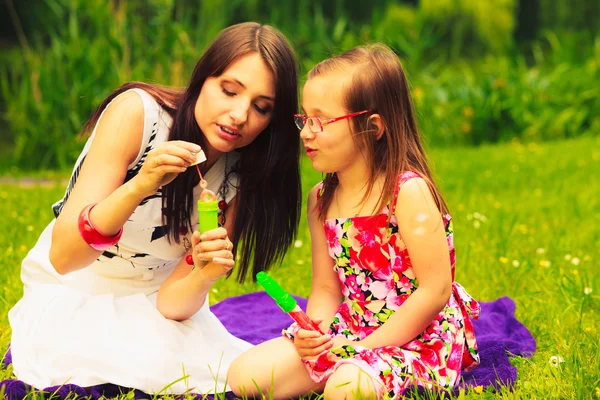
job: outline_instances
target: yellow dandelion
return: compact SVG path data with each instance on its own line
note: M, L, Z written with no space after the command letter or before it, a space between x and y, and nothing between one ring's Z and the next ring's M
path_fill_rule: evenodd
M572 269L572 274L576 276L580 273L577 272L579 271L575 269L573 271Z
M496 79L495 79L492 85L495 89L497 89L505 87L507 84L507 80L503 78L498 78Z
M417 102L421 102L422 101L424 96L424 92L422 88L418 87L415 87L413 91L412 90L413 97Z
M591 330L591 327L586 327L585 330L585 332L591 332L592 328Z
M479 385L474 387L474 391L478 394L481 394L483 391L483 386Z
M471 107L469 106L462 109L462 115L466 118L471 119L474 115L474 109Z
M508 261L508 258L504 257L499 257L499 261L504 264L508 263L509 259Z
M598 387L595 388L596 396L596 397L600 398L600 388Z
M23 245L22 244L19 248L20 253L21 252L25 252L27 250L27 246Z

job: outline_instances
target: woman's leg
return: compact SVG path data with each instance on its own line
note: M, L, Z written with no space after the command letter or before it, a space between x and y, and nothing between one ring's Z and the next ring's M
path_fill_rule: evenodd
M294 398L314 391L321 392L326 383L317 384L310 378L306 369L299 356L293 343L287 338L281 337L266 342L254 347L233 361L228 372L228 384L237 396L258 397L262 394L267 394L267 398L280 399Z

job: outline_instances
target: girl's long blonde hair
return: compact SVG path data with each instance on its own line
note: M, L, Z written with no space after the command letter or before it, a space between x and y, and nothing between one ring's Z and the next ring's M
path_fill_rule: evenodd
M346 71L352 74L351 82L345 94L344 105L349 113L365 110L371 110L373 114L379 114L384 124L384 134L378 139L376 133L378 128L369 119L370 114L361 115L352 119L351 126L355 143L372 167L364 200L369 196L377 178L382 172L385 177L383 190L376 208L378 210L393 199L397 180L400 175L407 171L413 171L419 174L427 183L439 210L443 214L448 212L447 206L433 179L422 144L408 83L399 59L389 47L379 44L375 44L355 48L318 63L308 74L309 79L335 71ZM317 203L320 218L324 220L338 183L336 176L328 173L325 177L323 191Z

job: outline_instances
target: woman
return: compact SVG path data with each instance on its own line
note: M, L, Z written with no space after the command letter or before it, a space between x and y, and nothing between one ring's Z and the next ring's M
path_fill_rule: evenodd
M38 388L69 383L85 386L110 383L158 394L168 384L170 393L224 391L229 362L251 346L229 334L208 308L207 294L215 281L231 272L236 252L239 256L238 281L243 281L250 269L253 275L280 260L296 234L300 212L299 142L292 117L297 108L297 73L295 55L283 35L272 27L245 22L223 30L196 65L188 87L183 92L143 83L128 83L110 95L92 115L83 132L93 131L75 166L64 198L53 206L56 219L50 223L21 265L25 294L10 312L14 374L21 380ZM206 232L200 241L196 203L201 194L199 171L219 198L219 228ZM202 153L207 159L197 167L189 168Z

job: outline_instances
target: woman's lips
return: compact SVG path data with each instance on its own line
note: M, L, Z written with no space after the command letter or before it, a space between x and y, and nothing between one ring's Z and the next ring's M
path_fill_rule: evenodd
M231 141L235 140L240 137L239 131L238 130L228 126L224 125L217 124L217 132L220 137L226 140Z

